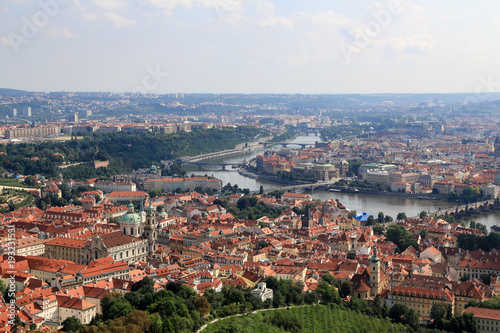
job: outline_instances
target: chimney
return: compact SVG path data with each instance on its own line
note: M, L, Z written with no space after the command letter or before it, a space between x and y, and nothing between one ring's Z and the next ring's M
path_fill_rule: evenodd
M74 298L73 297L72 293L70 296L69 294L70 299Z

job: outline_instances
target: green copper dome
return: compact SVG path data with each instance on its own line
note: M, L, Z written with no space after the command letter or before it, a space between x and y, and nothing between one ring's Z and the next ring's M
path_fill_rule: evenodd
M132 203L128 205L128 212L121 217L120 222L142 222L140 215L134 212L134 207Z

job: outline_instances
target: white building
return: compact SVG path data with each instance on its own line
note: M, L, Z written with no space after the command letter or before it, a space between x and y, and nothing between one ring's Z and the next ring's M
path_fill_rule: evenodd
M115 191L136 191L136 184L132 182L128 181L115 181L97 180L94 185L96 187L100 189L104 192L109 193Z
M263 301L264 301L267 299L272 299L273 297L273 290L266 287L266 283L264 282L260 282L259 284L258 282L257 288L251 291L251 294L259 298Z

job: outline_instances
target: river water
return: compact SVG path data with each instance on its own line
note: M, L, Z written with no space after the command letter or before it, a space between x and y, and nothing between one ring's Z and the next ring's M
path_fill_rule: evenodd
M399 212L404 212L408 216L416 216L422 211L433 212L454 206L445 200L425 200L413 198L367 194L347 193L320 191L307 192L315 199L319 199L323 201L333 198L337 199L349 209L372 214L376 217L380 211L395 218ZM239 174L236 169L232 169L228 166L226 170L221 170L220 166L207 166L202 170L198 170L196 166L186 168L188 175L194 174L199 175L212 175L217 178L222 180L223 184L231 183L232 185L236 184L241 188L247 188L253 191L258 191L262 184L265 190L279 189L282 185L264 180L248 178ZM211 159L210 162L227 163L237 163L242 162L245 158L249 160L271 148L271 147L264 148L260 146L244 153L220 158ZM475 215L470 218L489 227L500 222L500 210L486 214ZM316 141L320 141L320 137L311 135L309 136L299 136L290 142L312 144ZM290 146L290 148L300 148L300 146ZM282 146L276 146L273 148L279 148Z

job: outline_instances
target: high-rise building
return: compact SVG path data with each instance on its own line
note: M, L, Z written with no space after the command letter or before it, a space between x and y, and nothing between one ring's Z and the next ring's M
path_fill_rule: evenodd
M78 114L74 113L76 114L71 114L67 116L67 121L70 122L78 122Z
M31 107L23 107L23 116L26 117L31 117L32 115Z
M17 117L17 109L13 108L11 111L11 117Z

